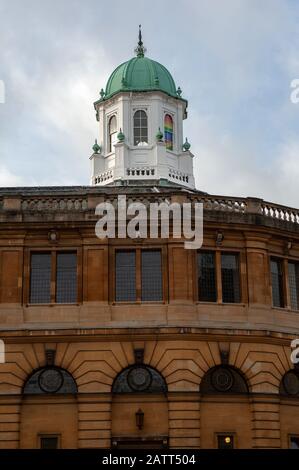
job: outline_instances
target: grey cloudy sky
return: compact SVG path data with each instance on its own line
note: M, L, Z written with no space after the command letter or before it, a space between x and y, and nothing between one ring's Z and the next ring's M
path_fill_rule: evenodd
M6 104L0 104L0 186L39 185L74 185L89 184L90 169L88 160L97 130L93 104L112 71L117 65L131 57L137 40L138 24L142 22L144 41L150 57L164 64L170 71L189 102L189 115L184 127L195 156L196 187L214 194L253 196L298 207L299 155L299 106L290 102L290 82L299 76L299 4L298 0L199 0L155 1L47 0L0 0L0 78L6 85Z

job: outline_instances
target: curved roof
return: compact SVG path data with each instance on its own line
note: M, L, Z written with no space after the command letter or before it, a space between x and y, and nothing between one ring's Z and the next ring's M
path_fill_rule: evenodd
M175 83L169 71L161 64L153 60L143 56L137 56L119 65L112 73L107 82L105 93L105 99L110 97L121 91L152 91L154 90L161 91L171 96L178 98L180 96L177 92Z
M113 71L108 80L105 91L102 89L100 93L101 97L100 101L105 100L120 92L127 92L160 91L170 96L181 99L181 88L177 89L172 76L168 70L161 64L149 58L144 56L146 50L142 42L141 29L139 29L139 39L138 44L135 50L136 56L121 64Z

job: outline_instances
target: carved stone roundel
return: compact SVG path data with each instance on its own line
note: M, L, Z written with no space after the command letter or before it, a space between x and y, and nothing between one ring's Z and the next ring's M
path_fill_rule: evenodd
M211 378L212 382L212 384L217 391L222 392L226 392L230 390L232 388L234 379L232 373L227 369L223 368L219 368L214 371Z
M140 366L138 367L133 367L128 374L127 379L128 383L132 390L137 391L143 391L149 388L151 384L152 378L150 371L145 367Z
M52 368L48 369L46 369L42 372L41 373L39 377L39 385L42 391L46 392L47 393L54 393L58 391L61 387L63 384L63 377L60 371L56 369Z

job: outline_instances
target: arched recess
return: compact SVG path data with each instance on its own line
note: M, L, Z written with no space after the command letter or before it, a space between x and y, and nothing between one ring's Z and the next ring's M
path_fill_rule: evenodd
M70 394L76 394L78 390L77 389L77 385L74 379L70 373L64 369L57 367L47 367L36 370L32 373L26 381L23 388L23 394L41 394L45 393Z
M246 447L251 440L251 410L249 400L249 389L246 379L240 370L228 365L218 365L208 370L203 377L200 384L201 404L201 428L206 430L201 436L201 446L204 448L215 448L218 444L218 435L227 433L233 436L234 447Z
M150 366L145 365L136 365L130 366L125 369L118 374L113 383L112 388L112 393L167 393L167 386L165 381L162 375L155 369Z
M143 364L135 364L122 370L116 377L112 385L112 447L129 447L129 445L147 447L162 447L167 445L168 433L168 411L167 386L164 378L158 371L150 366Z
M248 386L245 378L241 372L237 369L231 366L224 365L220 365L209 369L202 379L200 386L200 392L203 394L221 394L225 393L236 394L248 394Z
M77 442L78 416L76 395L77 393L77 385L74 379L70 373L64 369L54 366L47 366L36 370L27 378L23 386L21 412L20 437L20 448L38 448L50 446L61 448L77 448Z

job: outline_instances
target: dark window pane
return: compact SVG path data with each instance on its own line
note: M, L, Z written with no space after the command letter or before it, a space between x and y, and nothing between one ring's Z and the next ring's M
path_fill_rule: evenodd
M291 302L291 308L295 310L299 310L299 263L288 262L289 281L289 285Z
M273 306L278 307L284 307L283 283L283 275L282 264L281 260L279 260L271 259L271 270L272 288L272 292Z
M51 299L51 254L49 253L32 253L31 258L30 288L30 303L50 303Z
M142 291L142 301L163 301L162 286L162 273L161 254L161 250L143 250L142 253L141 263Z
M116 301L136 301L136 262L135 251L116 251L116 261L115 284L115 295Z
M240 287L239 264L239 258L237 254L226 253L222 253L221 260L222 258L222 292L223 302L230 303L236 303L240 302Z
M290 448L293 449L299 449L299 436L291 436L290 439Z
M216 272L215 267L215 254L212 252L201 252L197 254L198 270L198 290L199 300L204 301L217 302Z
M218 449L233 449L234 447L234 443L233 436L231 435L219 435L217 436L218 440Z
M75 303L77 300L77 257L76 253L58 253L57 256L56 286L56 303Z
M57 449L58 447L58 437L56 436L52 436L50 437L41 437L40 440L40 445L41 449Z

